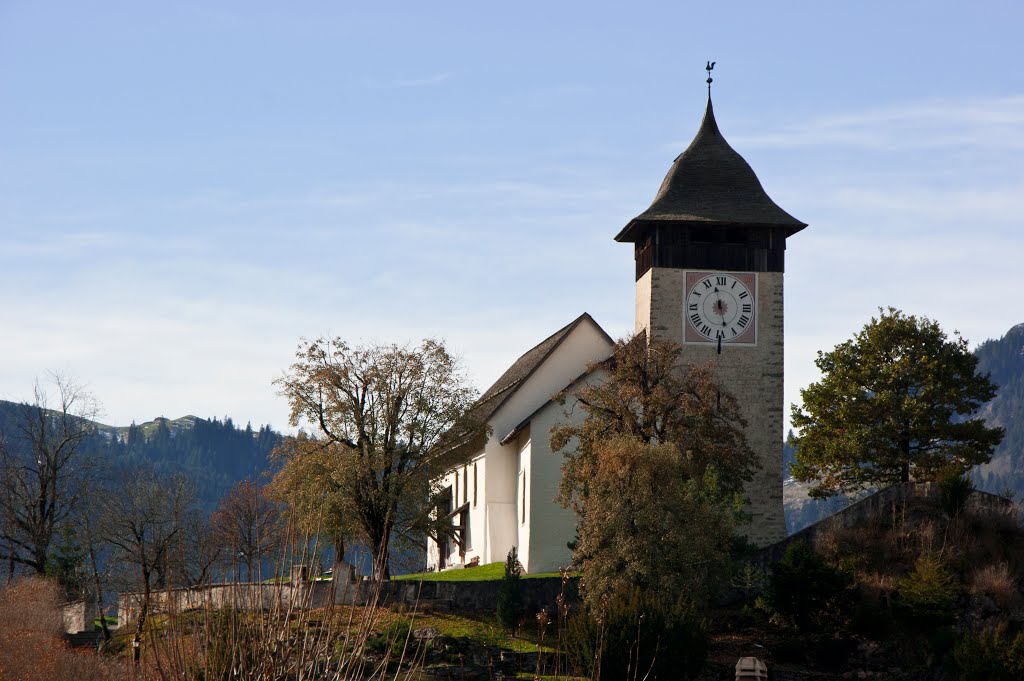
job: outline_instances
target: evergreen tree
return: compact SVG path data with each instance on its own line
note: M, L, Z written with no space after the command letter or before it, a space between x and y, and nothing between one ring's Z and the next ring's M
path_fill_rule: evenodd
M507 630L514 631L518 628L524 613L520 580L523 569L518 559L517 549L514 545L508 553L504 568L504 574L499 589L496 612L499 623Z
M823 379L802 390L803 407L793 406L792 423L799 431L793 476L798 480L815 483L810 496L819 498L915 480L934 480L940 469L952 465L962 472L987 461L1003 436L1002 428L988 428L983 419L971 416L997 392L988 375L977 374L977 358L968 350L967 342L954 332L955 339L949 339L938 323L924 317L919 318L889 307L849 340L827 353L819 352L816 362Z

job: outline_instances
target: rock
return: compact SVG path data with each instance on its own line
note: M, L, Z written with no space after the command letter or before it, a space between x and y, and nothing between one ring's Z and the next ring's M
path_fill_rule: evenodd
M440 636L440 632L436 629L431 627L425 627L413 630L412 634L415 639L422 640L433 640Z

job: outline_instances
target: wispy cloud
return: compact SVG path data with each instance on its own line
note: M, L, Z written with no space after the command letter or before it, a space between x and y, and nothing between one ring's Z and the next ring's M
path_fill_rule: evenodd
M440 72L424 77L415 79L400 81L398 84L399 87L421 87L438 85L447 81L453 76L450 72Z
M1024 149L1024 94L1004 97L961 99L934 99L817 118L762 133L731 136L729 140L742 147L847 146L884 150L915 149L934 149L972 146L1005 149Z

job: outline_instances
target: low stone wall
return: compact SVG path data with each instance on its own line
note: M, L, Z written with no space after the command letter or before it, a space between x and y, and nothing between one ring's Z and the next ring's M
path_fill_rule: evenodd
M245 610L257 610L284 609L300 605L321 607L329 601L330 591L330 582L304 582L295 587L289 583L278 583L242 582L205 585L186 589L154 590L150 597L151 612L186 611L208 607L219 608L230 606ZM126 593L118 598L118 623L136 621L141 610L143 595L139 593Z
M385 582L376 588L372 581L360 581L335 584L329 581L286 583L239 583L207 585L195 588L155 591L150 595L152 612L185 611L208 607L219 608L229 606L247 610L269 610L293 607L324 607L331 603L364 605L372 601L384 606L403 605L411 609L434 609L472 611L492 611L496 609L500 581L452 582L398 580ZM524 604L528 617L546 607L553 615L557 606L557 599L563 588L560 577L525 579L520 581ZM137 620L141 607L142 594L128 593L119 597L118 608L119 623ZM577 580L572 578L565 588L568 598L576 599Z
M397 580L386 583L381 594L383 604L401 603L411 608L419 604L440 605L454 610L477 611L495 611L497 604L501 581L459 582ZM558 596L564 591L560 577L520 579L524 607L528 616L546 608L553 616L556 611ZM567 599L576 600L578 591L578 578L571 578L565 589Z

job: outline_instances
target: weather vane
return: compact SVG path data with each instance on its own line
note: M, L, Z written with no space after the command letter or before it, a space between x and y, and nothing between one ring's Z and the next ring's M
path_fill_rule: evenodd
M715 66L716 62L708 61L706 67L705 66L708 76L706 82L708 86L709 97L711 90L711 85L713 81L711 73Z

